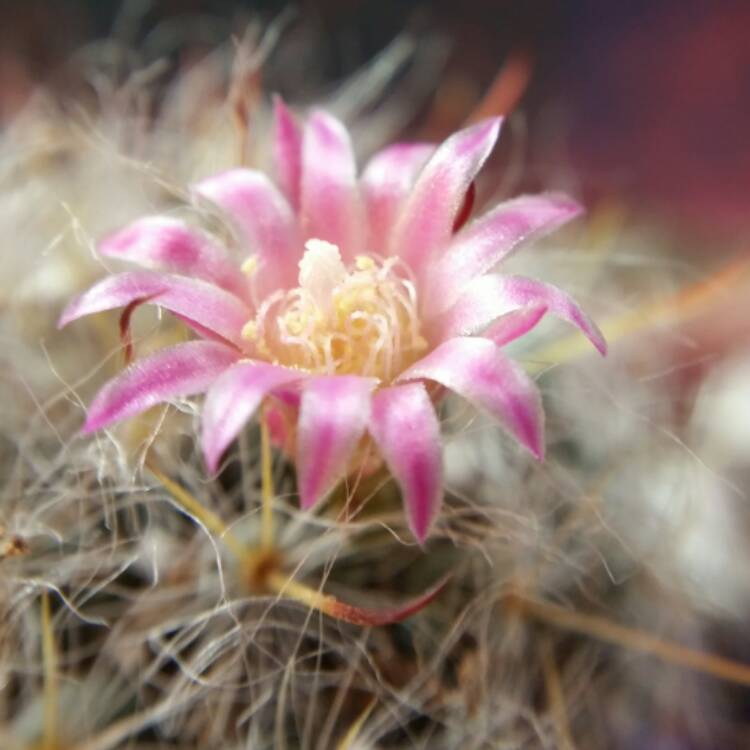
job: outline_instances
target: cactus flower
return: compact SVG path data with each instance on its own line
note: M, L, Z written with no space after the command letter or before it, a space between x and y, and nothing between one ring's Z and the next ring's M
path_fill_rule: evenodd
M90 405L83 432L90 433L169 399L206 392L202 421L202 446L208 468L215 472L225 450L264 401L277 405L291 426L301 505L309 509L352 469L365 441L374 446L401 489L410 528L423 541L440 507L443 491L440 428L434 406L446 388L489 413L525 448L541 460L545 451L540 393L521 367L503 352L503 346L530 331L547 312L576 325L602 354L606 345L598 328L565 292L541 281L492 272L521 243L555 229L581 212L577 203L559 194L523 196L497 205L466 222L473 181L496 143L502 120L494 117L455 133L440 145L399 142L377 153L358 175L346 127L329 114L316 110L301 127L280 100L275 103L273 179L254 169L232 169L192 186L196 202L209 202L226 217L236 239L234 246L169 215L145 217L102 241L100 253L134 263L142 269L109 276L70 303L60 319L60 325L95 312L147 302L172 312L194 331L197 339L158 351L135 362L103 387Z

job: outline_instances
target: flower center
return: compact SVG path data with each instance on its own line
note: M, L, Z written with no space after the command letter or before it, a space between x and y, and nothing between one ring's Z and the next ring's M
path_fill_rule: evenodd
M376 377L387 383L420 357L428 344L421 335L414 284L395 271L397 260L390 258L382 262L370 256L358 256L352 268L346 269L336 245L312 238L305 244L306 250L300 263L299 286L288 291L276 292L263 301L256 316L243 328L243 337L252 343L258 354L279 364L327 374L355 374Z

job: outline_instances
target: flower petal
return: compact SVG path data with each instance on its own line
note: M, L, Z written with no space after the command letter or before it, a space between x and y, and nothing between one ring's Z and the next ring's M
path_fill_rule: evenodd
M136 263L144 267L174 272L211 282L242 298L246 297L248 292L247 280L229 257L225 250L211 241L208 237L180 220L164 216L150 216L138 220L121 230L108 236L100 243L98 250L102 255Z
M506 357L493 342L482 338L454 338L443 343L424 358L407 369L397 380L402 381L421 379L433 380L454 391L493 416L524 446L537 458L542 459L544 454L543 427L544 418L539 391L520 366Z
M486 330L482 333L482 337L491 340L498 346L503 346L523 336L535 327L545 315L548 308L544 305L532 305L527 307L523 307L503 315L499 318Z
M581 206L566 196L558 194L523 196L500 204L474 221L458 233L443 256L437 261L431 274L429 301L434 304L433 310L444 310L452 303L465 284L487 272L509 255L523 242L537 238L553 231L582 212Z
M207 466L211 472L215 471L224 452L256 410L265 396L277 388L298 380L304 377L303 373L263 362L248 360L241 360L221 375L208 390L203 410L202 446Z
M442 502L442 461L439 423L433 406L423 385L417 382L381 389L374 395L369 429L388 467L402 490L410 527L418 541L423 542Z
M207 341L193 341L161 350L134 363L105 385L90 405L83 432L88 434L115 422L142 412L154 405L172 398L188 396L206 390L217 377L237 359L237 351L220 343Z
M375 154L364 169L360 182L368 220L369 234L367 249L374 252L384 251L382 244L389 236L397 219L401 206L411 190L419 173L427 161L435 151L435 145L426 143L399 143L388 147Z
M375 379L356 376L319 376L308 381L302 395L298 425L297 462L299 490L302 508L309 508L322 498L345 473L348 462L365 430L369 419L371 403L371 393L377 382Z
M317 111L310 116L305 129L303 145L303 163L301 205L301 216L304 239L317 238L337 245L345 262L349 262L363 250L364 236L363 212L356 180L356 167L349 135L344 125L327 113Z
M300 205L300 197L302 162L302 133L294 117L280 97L276 96L274 100L273 149L274 170L279 187L294 211L298 213Z
M422 170L410 195L403 208L389 243L389 254L400 256L415 274L421 272L438 249L444 247L452 236L454 222L472 182L491 151L497 139L502 118L491 118L456 133L439 146L435 153Z
M601 354L606 354L606 341L595 323L570 296L555 286L525 277L493 274L481 277L466 285L457 302L445 313L435 319L429 329L433 335L443 339L480 332L499 317L518 309L530 306L545 306L549 312L579 328Z
M241 329L251 316L249 308L235 296L211 284L181 276L147 271L134 271L107 277L71 302L63 313L58 323L61 327L82 316L127 305L142 298L146 304L156 304L175 313L200 333L209 332L242 347Z
M248 252L257 253L259 264L255 278L259 287L258 291L261 298L278 288L287 288L296 284L297 264L301 257L302 247L294 215L287 201L265 174L255 170L240 168L230 170L209 178L194 186L194 191L216 204L230 216L239 230Z

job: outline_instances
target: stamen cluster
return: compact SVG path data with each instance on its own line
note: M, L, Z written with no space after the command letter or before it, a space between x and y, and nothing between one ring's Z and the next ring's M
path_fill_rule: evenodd
M295 367L312 373L333 375L354 374L375 377L387 383L418 359L428 346L420 331L416 290L413 282L398 272L396 257L381 261L369 255L358 256L350 270L343 265L338 248L330 243L313 239L306 242L306 251L300 264L299 287L271 294L261 305L256 316L243 328L243 335L264 358L288 367Z

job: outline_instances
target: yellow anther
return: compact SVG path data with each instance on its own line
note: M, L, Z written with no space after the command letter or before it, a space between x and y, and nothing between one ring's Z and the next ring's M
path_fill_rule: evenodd
M355 257L355 267L360 271L369 271L375 269L376 265L373 259L368 256L360 255Z
M241 332L241 336L244 340L253 341L257 338L258 332L258 326L255 320L249 320L243 327Z
M287 315L284 320L287 332L292 335L298 336L303 332L304 328L302 322L298 316Z
M252 276L257 271L258 265L258 259L256 255L249 256L242 264L241 269L242 273L248 276Z
M425 338L419 334L417 334L414 340L414 347L416 351L422 351L428 348L429 344Z

